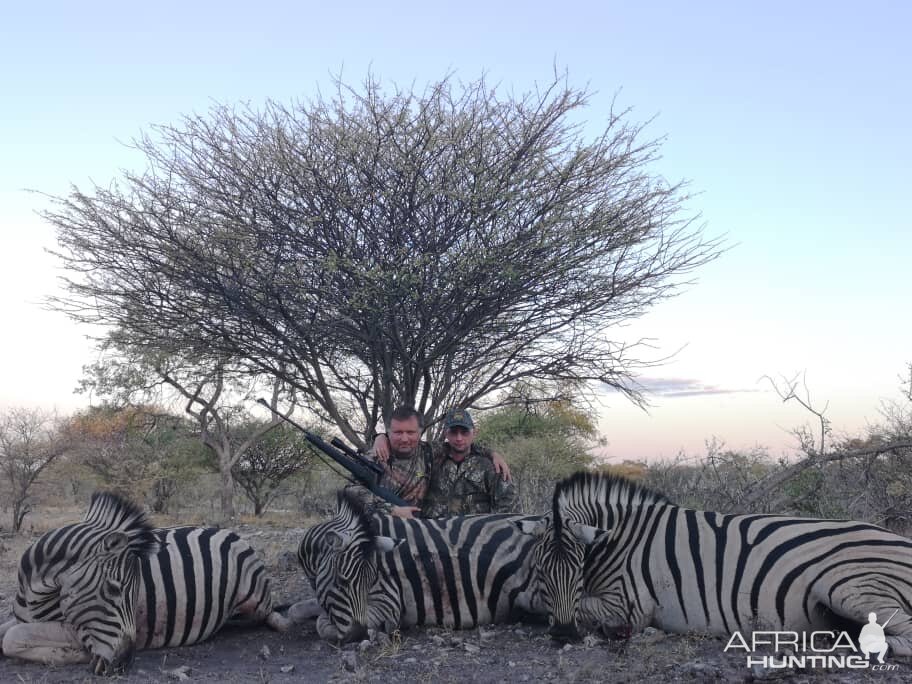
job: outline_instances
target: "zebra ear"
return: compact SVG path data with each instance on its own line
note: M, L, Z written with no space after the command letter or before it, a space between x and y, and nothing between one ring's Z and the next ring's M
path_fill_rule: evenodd
M570 531L577 540L586 545L592 544L596 539L607 531L600 528L572 521L568 521L567 526Z
M102 546L105 552L119 551L127 547L129 543L129 538L127 534L121 531L113 531L105 536L102 541Z
M385 536L375 536L375 546L377 551L381 553L385 553L393 550L401 544L405 540L401 539L396 539Z
M547 529L547 524L545 520L541 519L537 520L521 520L514 522L522 534L534 536L538 537L544 535Z

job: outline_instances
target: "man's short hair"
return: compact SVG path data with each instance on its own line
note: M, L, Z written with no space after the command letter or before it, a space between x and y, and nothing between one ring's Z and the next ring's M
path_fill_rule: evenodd
M417 419L419 430L423 429L423 419L421 414L411 406L405 405L400 406L396 407L390 415L388 427L390 427L393 420L402 421L408 420L414 417Z

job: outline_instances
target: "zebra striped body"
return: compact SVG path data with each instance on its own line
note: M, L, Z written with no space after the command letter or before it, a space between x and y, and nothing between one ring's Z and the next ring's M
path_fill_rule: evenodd
M162 548L157 554L141 561L141 576L136 607L136 643L138 648L147 649L191 645L207 639L233 617L242 616L254 622L268 622L273 628L284 629L282 618L273 612L271 580L262 561L251 547L233 531L190 526L154 530Z
M193 527L153 529L136 506L114 494L94 494L86 521L47 532L24 553L19 567L19 587L13 609L15 621L0 628L3 654L53 664L91 661L95 673L114 674L128 668L134 649L193 644L209 637L233 616L241 615L282 630L288 622L272 610L270 583L263 564L248 544L231 531ZM108 547L127 536L124 552L114 556Z
M501 514L463 516L444 519L402 519L390 516L367 517L358 499L340 493L338 513L331 521L309 528L299 547L299 559L306 576L312 581L323 613L318 620L318 631L323 638L344 641L362 638L367 628L390 632L399 628L429 624L461 629L515 618L516 614L531 611L528 588L531 571L529 550L537 540L520 532L516 524L523 516Z
M885 618L898 610L886 629L888 642L896 654L912 656L912 541L878 527L862 522L811 519L769 515L726 515L677 507L660 496L625 479L589 473L580 473L559 484L555 492L555 513L564 543L574 534L573 523L593 526L607 531L589 544L581 574L583 596L578 603L580 620L610 629L641 629L649 624L673 632L699 632L725 636L757 630L848 630L854 639L872 611ZM559 592L573 596L572 582L561 582ZM553 533L549 547L557 546Z

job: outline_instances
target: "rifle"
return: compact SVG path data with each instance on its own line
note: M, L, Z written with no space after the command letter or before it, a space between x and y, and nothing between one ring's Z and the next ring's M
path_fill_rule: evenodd
M369 460L335 437L328 443L319 436L309 431L295 421L273 409L264 399L260 398L257 402L265 407L272 413L302 432L307 441L317 449L328 456L350 473L358 483L364 486L375 495L396 506L411 506L411 504L389 489L380 486L379 481L384 472L383 468L378 464Z

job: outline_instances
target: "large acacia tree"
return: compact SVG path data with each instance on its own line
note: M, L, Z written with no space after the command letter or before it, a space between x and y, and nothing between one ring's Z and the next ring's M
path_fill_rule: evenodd
M718 242L705 238L698 217L687 212L683 185L667 183L651 169L661 147L623 112L608 112L603 133L587 139L578 118L589 97L559 77L543 88L519 97L488 86L483 80L463 85L450 76L421 90L388 89L371 79L354 88L337 81L334 94L291 105L268 102L260 108L222 106L159 128L135 141L148 163L142 172L124 172L109 185L73 191L45 215L56 227L68 294L53 301L77 320L110 326L123 341L138 348L165 349L187 358L231 358L253 371L275 374L296 388L312 410L358 444L398 402L411 402L433 421L450 405L491 406L506 387L524 379L605 383L641 401L634 373L646 359L638 341L625 340L617 328L677 291L695 269L718 255Z

